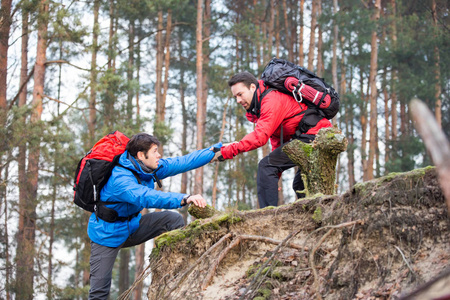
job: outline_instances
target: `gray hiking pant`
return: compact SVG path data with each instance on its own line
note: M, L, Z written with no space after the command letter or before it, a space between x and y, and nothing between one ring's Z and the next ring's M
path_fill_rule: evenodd
M108 299L111 283L113 266L117 255L121 248L131 247L145 242L165 232L180 228L184 226L184 222L182 216L175 212L167 211L150 213L143 215L140 221L138 229L119 247L113 248L100 245L91 241L90 272L90 284L89 299Z

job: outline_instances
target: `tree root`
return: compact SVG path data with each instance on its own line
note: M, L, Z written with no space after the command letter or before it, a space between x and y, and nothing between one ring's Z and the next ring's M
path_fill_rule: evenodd
M326 239L333 231L334 229L346 227L351 226L353 226L359 223L360 225L362 222L362 220L356 220L358 221L353 221L344 223L337 225L332 225L319 228L313 232L313 233L323 229L330 228L322 237L319 241L312 249L309 255L309 264L312 270L314 278L314 285L313 285L316 292L316 299L318 300L322 300L322 298L319 291L319 277L316 267L315 269L314 257L315 253L321 245Z
M233 240L231 244L222 251L219 255L217 259L214 263L210 268L201 288L204 290L206 289L215 274L217 268L221 261L225 258L229 251L240 244L240 242L245 240L252 241L258 241L278 245L283 242L277 240L263 236L247 235L239 235ZM305 250L302 246L291 242L287 242L285 246L299 250Z

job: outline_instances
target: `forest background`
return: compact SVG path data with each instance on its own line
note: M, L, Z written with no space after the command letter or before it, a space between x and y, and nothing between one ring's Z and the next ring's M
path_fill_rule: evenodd
M89 279L89 239L86 233L88 214L72 204L74 171L80 158L106 133L119 130L130 136L143 131L157 136L164 145L161 149L165 157L181 155L216 143L237 141L253 129L229 91L227 81L236 72L246 70L258 76L272 57L284 58L306 67L325 79L341 94L341 110L333 122L341 128L349 140L348 150L339 158L337 179L338 191L342 192L357 182L368 180L393 172L406 171L432 163L409 115L408 102L415 96L426 103L448 136L450 119L449 108L450 59L449 2L445 0L248 0L244 1L212 0L96 0L90 1L2 0L0 15L0 119L1 125L0 168L0 299L87 299ZM231 207L242 210L257 208L255 175L258 161L271 150L267 145L261 149L244 154L222 164L213 164L163 182L163 191L204 194L210 204L220 209ZM112 298L124 291L141 271L151 248L149 244L122 251L114 269ZM293 173L286 172L280 181L280 204L295 201L290 185ZM133 293L133 299L141 299L143 289L142 285Z

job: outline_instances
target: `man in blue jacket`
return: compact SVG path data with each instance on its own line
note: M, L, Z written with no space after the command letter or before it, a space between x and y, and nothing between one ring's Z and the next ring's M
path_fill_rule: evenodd
M200 167L210 162L214 155L221 147L221 143L217 144L210 148L199 150L185 156L163 159L158 151L159 141L154 137L145 133L140 133L133 136L128 143L125 152L120 156L119 165L113 169L112 174L107 183L101 191L100 198L105 205L101 205L97 214L92 214L88 224L88 234L91 240L90 275L90 284L89 299L107 299L110 291L113 264L120 249L137 245L147 241L167 231L173 230L185 226L182 216L175 212L167 211L155 212L142 215L138 212L145 208L175 209L191 203L200 207L206 207L206 200L200 195L189 195L185 194L159 191L154 188L155 183L162 179ZM113 214L114 218L109 217Z

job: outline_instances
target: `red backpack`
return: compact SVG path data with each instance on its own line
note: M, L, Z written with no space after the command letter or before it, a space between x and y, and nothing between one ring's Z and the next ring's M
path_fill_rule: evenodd
M88 153L81 159L75 172L74 185L74 203L85 210L91 212L95 211L100 201L100 192L110 177L113 169L118 163L119 157L125 151L129 138L119 131L108 134L98 141Z

